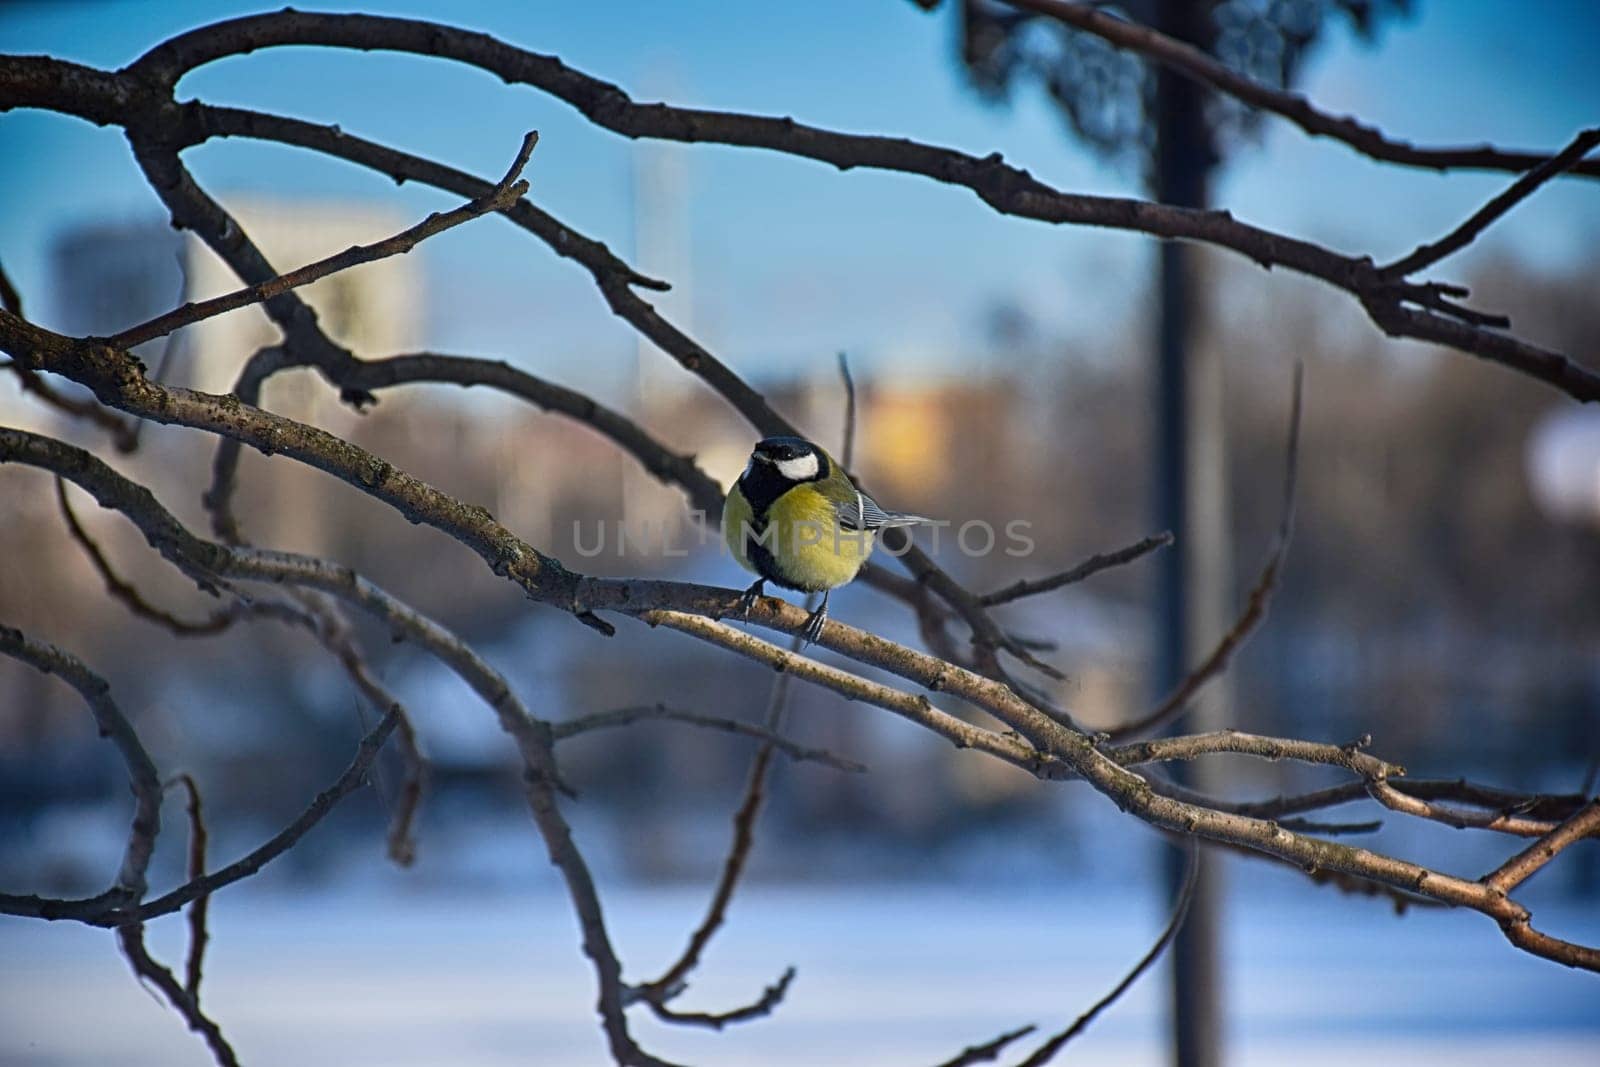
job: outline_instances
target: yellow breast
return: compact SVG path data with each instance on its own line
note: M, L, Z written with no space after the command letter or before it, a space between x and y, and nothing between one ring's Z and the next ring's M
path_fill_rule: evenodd
M724 513L724 536L732 555L747 569L785 586L805 591L824 591L847 583L854 578L873 548L873 534L848 530L840 526L831 501L802 485L782 495L767 510L764 524L757 522L741 492L731 492Z

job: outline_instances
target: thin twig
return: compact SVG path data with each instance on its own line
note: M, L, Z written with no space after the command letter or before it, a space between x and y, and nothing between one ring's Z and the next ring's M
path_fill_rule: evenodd
M173 362L179 350L182 339L181 330L175 330L167 335L151 379L158 382L166 381ZM189 283L184 254L181 250L176 256L178 270L181 278L178 295L181 301L187 292ZM130 431L127 451L135 450L146 421L141 419L133 422Z
M752 760L743 797L733 817L733 832L728 853L702 922L693 930L683 952L659 977L636 990L659 1018L675 1023L701 1025L719 1030L728 1024L753 1019L770 1013L781 1001L796 973L792 966L752 1004L720 1013L683 1013L670 1008L667 1004L685 989L687 976L693 971L711 939L726 920L726 912L747 863L754 840L754 825L765 799L765 786L776 744L770 740L763 743ZM790 674L780 672L773 681L763 722L768 736L777 736L787 709ZM792 638L790 652L797 655L802 646L802 637ZM853 410L848 411L847 425L853 423ZM841 355L841 370L849 377ZM807 611L815 607L808 598Z
M1464 821L1458 812L1448 816L1430 805L1404 811L1408 814L1462 828L1474 828L1533 838L1549 832L1563 819L1582 806L1583 797L1572 795L1545 795L1513 793L1460 780L1396 778L1388 781L1389 788L1406 796L1426 801L1451 800L1488 809L1493 813L1475 821ZM1343 784L1307 792L1254 801L1229 801L1206 797L1200 803L1250 817L1273 819L1372 798L1366 781Z
M368 772L381 749L399 721L398 709L391 707L373 728L360 741L351 762L332 784L318 793L302 812L279 832L242 858L203 877L190 879L175 889L138 907L134 913L140 922L177 911L186 905L256 873L301 840L345 797L366 783Z
M1546 183L1567 170L1576 167L1594 146L1600 143L1600 126L1580 131L1568 146L1559 153L1533 167L1448 234L1434 242L1422 244L1407 256L1381 268L1381 273L1391 278L1402 278L1427 268L1465 247L1489 226Z
M1481 812L1462 809L1420 798L1417 794L1399 787L1405 779L1391 781L1379 776L1371 776L1365 782L1365 791L1386 808L1415 817L1437 822L1456 829L1475 829L1495 831L1521 836L1539 836L1556 828L1547 822L1529 819L1500 810Z
M853 470L857 425L857 392L846 353L841 350L838 354L838 368L845 391L845 415L841 454L841 462L846 470Z
M169 780L167 786L180 785L185 791L187 800L186 809L189 821L189 839L186 877L192 881L205 875L208 837L203 817L202 802L198 786L191 774L179 773ZM199 993L204 955L209 939L207 923L210 896L204 895L194 899L188 910L189 942L186 958L184 989L198 1009L200 999Z
M51 644L33 639L19 630L0 623L0 652L45 674L58 676L78 692L91 712L100 735L112 742L124 764L134 801L134 811L121 864L110 888L100 899L119 904L137 904L146 893L148 868L159 832L162 794L160 777L139 736L111 696L109 683L75 656Z
M610 710L588 714L577 719L559 721L551 724L556 742L594 730L625 726L644 721L675 722L737 734L762 741L796 762L813 761L844 772L861 773L867 769L865 765L822 749L804 747L761 726L745 721L701 714L674 708L659 703Z
M548 726L544 726L536 744L530 749L524 777L530 806L551 860L561 874L582 931L582 948L594 965L599 989L597 1008L614 1060L629 1067L674 1067L641 1049L629 1032L621 964L610 941L593 878L572 837L571 830L559 808L557 796L560 779L556 769Z
M1205 659L1185 676L1169 694L1149 712L1139 718L1108 731L1111 741L1122 741L1156 730L1170 723L1186 711L1195 695L1213 678L1225 671L1234 654L1246 641L1266 616L1292 536L1295 505L1302 400L1303 364L1297 363L1295 367L1279 523L1264 564L1248 596L1244 609Z
M968 1047L949 1060L944 1061L937 1067L969 1067L973 1064L993 1061L1013 1042L1036 1031L1038 1026L1031 1024L1001 1034L985 1043Z
M1366 834L1375 833L1381 830L1384 824L1382 820L1374 820L1339 822L1333 822L1295 817L1279 820L1279 825L1283 828L1294 832L1332 836Z
M1436 170L1469 169L1523 171L1548 161L1549 157L1535 153L1503 150L1487 145L1438 147L1424 147L1388 137L1382 131L1350 117L1333 115L1315 107L1301 94L1260 83L1226 66L1195 46L1160 33L1141 24L1098 9L1096 5L1065 0L1005 0L1013 6L1049 16L1161 64L1199 84L1211 86L1249 106L1284 117L1311 135L1332 138L1377 161ZM1574 172L1590 178L1600 177L1600 164L1578 168Z
M109 594L127 607L132 614L163 626L178 636L206 636L220 633L238 619L240 613L233 607L218 609L209 618L196 622L187 621L153 605L132 585L118 575L98 545L88 534L75 514L67 494L65 480L58 475L55 480L58 505L71 537L83 550L102 579Z
M185 1020L189 1028L202 1036L220 1067L238 1067L239 1060L217 1024L203 1013L196 998L180 983L169 969L151 957L143 941L143 923L131 922L118 928L118 939L125 955L138 978L153 983L172 1006Z
M380 711L388 709L396 715L395 739L404 771L386 834L386 850L390 859L399 866L409 866L415 861L416 849L414 829L427 781L428 762L409 712L378 679L357 645L349 623L336 604L330 602L323 594L306 590L294 590L297 600L310 615L314 635L337 658L356 687L372 706Z
M1050 1061L1063 1046L1086 1029L1106 1009L1116 1002L1156 961L1172 941L1186 919L1197 885L1201 860L1198 845L1191 839L1184 881L1166 927L1156 941L1134 967L1104 996L1079 1017L1067 1028L1049 1039L1018 1065L1018 1067L1040 1067Z
M685 947L676 960L656 979L639 988L644 997L659 1014L667 1002L681 992L687 976L698 966L702 954L714 935L726 920L726 911L745 867L754 838L754 824L765 797L765 781L774 747L768 742L757 750L752 763L744 796L733 818L733 836L722 870L703 919L691 934Z
M1285 759L1308 763L1341 767L1363 776L1384 778L1403 775L1406 768L1374 757L1364 751L1365 745L1356 743L1343 745L1272 737L1226 729L1206 733L1177 736L1105 749L1105 754L1120 765L1129 767L1154 762L1186 761L1213 754L1238 754L1255 756L1273 761Z
M1515 856L1483 879L1485 884L1502 892L1508 892L1520 885L1572 844L1600 830L1600 798L1597 798Z
M754 1020L769 1015L783 1000L797 973L793 966L788 966L775 982L765 988L756 1000L746 1005L722 1012L685 1012L676 1010L658 1000L646 998L654 1014L661 1020L681 1025L699 1026L719 1031L731 1025Z
M528 181L518 178L539 139L536 131L530 131L524 138L517 155L507 173L491 191L451 211L432 214L418 224L380 242L356 246L284 274L205 301L187 303L146 322L124 330L104 340L110 346L125 349L223 313L259 303L332 274L360 265L411 251L424 240L483 215L507 209L528 191Z
M9 312L19 317L25 317L20 294L4 268L3 262L0 262L0 307Z
M1018 581L1011 585L984 595L978 599L984 606L991 607L1051 591L1083 580L1103 570L1130 563L1157 549L1172 545L1175 537L1170 531L1164 531L1117 550L1093 555L1068 570L1040 579Z

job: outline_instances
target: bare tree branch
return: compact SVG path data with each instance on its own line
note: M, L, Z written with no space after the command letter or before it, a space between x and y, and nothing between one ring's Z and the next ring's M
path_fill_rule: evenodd
M1000 212L1055 223L1103 226L1220 245L1268 266L1278 265L1321 279L1356 296L1385 333L1441 343L1518 369L1582 399L1600 399L1600 375L1564 356L1451 318L1460 316L1428 287L1388 279L1365 257L1341 256L1317 245L1238 222L1226 212L1183 209L1136 200L1062 193L993 155L984 159L903 139L842 134L781 119L635 103L619 88L569 68L554 58L514 48L485 35L420 21L355 15L321 15L287 11L238 19L194 30L159 46L122 73L113 74L42 57L14 57L0 76L0 107L45 107L128 126L142 164L163 197L188 195L175 169L177 150L212 136L241 134L289 141L288 133L308 134L307 125L242 111L160 99L185 70L225 56L276 45L303 44L417 52L478 66L511 82L531 85L569 102L594 123L627 136L742 145L813 158L845 169L860 166L917 174L971 189ZM613 308L747 413L764 433L778 433L766 421L775 415L758 396L630 291L631 278L595 275ZM325 127L320 150L369 165L372 146ZM306 311L286 305L278 310L303 325ZM145 126L160 130L160 148L142 131Z
M58 391L36 373L15 361L8 361L6 367L15 373L22 388L38 397L48 405L72 417L86 419L108 433L118 451L126 453L133 451L137 443L137 428L95 402L78 400ZM0 264L0 308L20 318L25 318L21 296Z
M1519 947L1579 966L1590 965L1594 951L1533 931L1524 908L1486 887L1369 851L1297 835L1278 825L1184 803L1155 793L1149 784L1098 753L1086 739L1054 726L1002 685L847 627L824 634L824 643L872 665L885 667L929 687L947 689L1045 742L1053 758L1142 819L1158 827L1255 849L1304 868L1344 871L1448 903L1468 906L1496 920ZM616 608L627 606L647 621L664 622L798 673L806 660L767 646L769 654L758 649L763 643L709 620L655 608L674 599L684 606L698 603L703 611L717 610L732 593L667 582L604 582L588 579L582 585L589 600ZM103 464L68 446L43 447L37 436L8 430L0 435L0 446L6 457L67 468L105 503L113 500L129 507L159 508L147 495L99 483L113 477ZM760 625L779 625L791 635L804 626L804 612L790 604L758 606L751 616ZM133 516L160 550L184 566L186 554L151 531L182 537L169 529L170 517L147 514ZM844 671L832 681L808 669L802 676L862 692ZM1002 735L990 734L985 747L1014 756ZM921 715L937 722L925 698L906 697ZM65 909L34 908L21 913L66 915ZM210 556L212 550L190 548L188 562ZM7 910L19 910L15 899L7 899ZM611 971L602 969L602 985Z
M25 317L20 294L4 268L3 263L0 263L0 307L19 317Z
M1460 780L1391 777L1383 780L1386 787L1405 798L1385 806L1403 813L1458 828L1471 828L1525 837L1539 837L1549 832L1583 805L1585 798L1579 795L1521 794ZM1212 797L1164 780L1158 784L1161 791L1184 802L1254 818L1275 820L1284 827L1294 829L1288 816L1375 798L1368 778L1358 781L1266 800L1238 801ZM1449 800L1487 809L1489 814L1469 813L1419 801ZM1370 762L1352 761L1347 768L1358 773L1375 769L1385 761ZM1287 747L1280 752L1251 753L1269 759L1290 758ZM1371 742L1367 736L1339 749L1360 749ZM1397 775L1402 769L1389 765ZM1292 742L1295 747L1307 742Z
M300 814L275 835L240 859L200 878L192 878L183 885L134 909L133 919L142 922L174 912L189 904L256 873L301 840L348 795L367 783L368 774L381 749L400 721L399 706L391 706L369 732L363 736L350 763L334 782L318 793ZM103 924L103 919L89 919L98 925Z
M32 896L0 894L0 912L50 920L74 920L97 926L118 927L129 923L145 921L178 911L190 903L252 875L297 843L348 794L365 784L367 771L397 722L398 716L388 713L360 742L354 760L332 785L318 794L304 812L271 839L239 860L201 878L188 880L185 884L151 901L128 904L126 894L102 894L98 897L69 900L57 900Z
M870 704L892 712L940 735L957 747L981 750L1038 775L1049 776L1053 768L1058 777L1068 773L1068 768L1015 735L983 729L935 707L926 696L914 695L818 662L703 616L676 611L648 610L639 615L644 623L671 628L764 664L778 671L833 691L850 700ZM944 669L931 674L929 683L945 675L955 679L957 671L985 687L1011 692L1004 685L930 658L930 662L938 663ZM781 627L784 633L796 632L786 616ZM1011 694L1010 699L1021 704L1021 698Z
M557 742L594 730L625 726L648 721L678 722L759 739L796 762L817 762L841 771L859 773L866 771L866 765L822 749L804 747L774 732L769 728L745 721L702 714L670 707L659 703L596 712L571 720L556 721L551 724L553 736Z
M169 969L152 958L144 944L142 923L132 922L117 928L118 938L125 955L139 980L153 983L175 1010L184 1018L190 1029L202 1036L220 1067L238 1067L239 1062L234 1051L217 1025L201 1011L196 997L180 983Z
M134 729L111 696L109 683L75 656L52 645L31 638L15 628L0 624L0 652L45 674L58 676L78 692L91 712L100 735L113 743L125 766L134 800L134 812L122 861L111 887L94 900L100 904L137 905L147 889L146 875L159 831L162 790L158 772Z
M1500 810L1478 811L1461 809L1419 797L1416 793L1402 789L1381 774L1368 776L1365 785L1366 792L1386 808L1399 812L1459 829L1479 829L1496 831L1522 836L1539 836L1553 831L1557 828L1547 821L1532 820Z
M1404 277L1429 267L1465 247L1487 228L1544 184L1566 171L1577 167L1590 150L1600 143L1600 127L1582 130L1564 150L1531 169L1448 234L1434 242L1423 244L1406 256L1382 268L1384 275L1397 278Z
M506 213L508 218L541 239L557 254L574 260L589 271L612 310L720 394L761 433L798 435L802 432L771 408L764 398L703 347L674 327L633 291L633 287L667 288L638 274L603 245L562 224L524 198ZM414 179L467 195L481 195L486 183L453 169L355 138L339 129L254 113L232 112L216 117L223 123L230 117L243 120L250 135L299 144L336 155L354 148L345 157L403 180ZM976 600L920 550L903 530L891 529L883 533L883 543L921 583L948 601L972 628L981 654L986 652L992 664L993 649L1003 648L1029 665L1059 680L1060 673L1034 656L991 621ZM322 345L325 356L313 357L320 370L336 383L355 381L363 364L348 353ZM680 480L701 508L714 519L721 511L721 490L707 494L696 478ZM895 589L879 568L868 568L862 579L880 588ZM370 402L371 394L358 386L344 385L346 398L358 403ZM215 228L222 225L215 216L191 211L190 223ZM243 259L234 264L236 270L250 270L251 262ZM225 454L219 450L219 472ZM213 131L224 128L212 122Z
M5 365L15 373L22 388L38 397L49 406L71 417L84 419L106 432L119 452L129 453L135 450L137 443L135 425L119 418L107 408L92 401L80 400L62 393L41 376L15 361L10 361Z
M1440 147L1424 147L1388 137L1382 131L1350 117L1333 115L1316 108L1301 94L1268 86L1237 72L1192 45L1160 33L1144 25L1101 10L1096 5L1065 0L1005 0L1013 6L1045 15L1165 66L1200 85L1212 87L1254 108L1284 117L1310 135L1330 137L1377 161L1436 170L1468 169L1522 171L1542 165L1552 158L1530 152L1502 150L1488 145ZM1600 177L1600 163L1574 168L1574 172L1589 178Z
M133 615L162 625L177 636L207 636L217 634L228 628L239 616L238 606L234 605L214 611L209 618L196 622L187 621L151 604L137 589L118 575L102 551L79 522L68 497L65 480L58 475L55 480L58 505L71 537L82 549L101 578L112 598L122 603Z
M241 442L224 436L218 441L212 463L212 480L202 495L202 503L210 515L212 532L225 543L232 545L243 543L243 536L232 506L241 452ZM259 406L262 386L270 376L295 362L283 345L271 345L257 350L245 362L231 393L243 403Z
M1018 581L1004 588L984 595L979 600L984 606L991 607L1055 590L1081 581L1103 570L1130 563L1157 549L1173 545L1174 537L1170 531L1163 531L1115 551L1095 554L1068 570L1040 579Z
M1405 768L1377 758L1363 751L1370 738L1342 746L1300 740L1269 737L1229 729L1205 733L1173 737L1122 746L1105 750L1107 756L1126 768L1146 763L1196 759L1203 755L1225 753L1257 756L1272 761L1285 759L1340 767L1366 778L1405 775Z
M599 985L598 1012L616 1062L633 1067L672 1067L641 1049L629 1033L625 1010L622 968L607 934L596 889L587 866L573 840L570 828L560 813L556 796L559 781L551 748L554 740L545 724L540 742L528 747L532 757L524 773L533 814L549 852L550 859L562 875L581 928L583 949L594 965Z
M66 654L0 627L0 650L45 670L65 670L128 763L137 808L121 872L109 891L78 901L0 894L0 911L116 927L130 961L207 1040L220 1063L234 1054L199 1006L208 897L289 849L366 776L390 733L398 733L407 771L388 833L391 856L408 863L424 762L408 717L365 662L342 605L361 609L435 656L483 698L519 751L532 818L565 885L596 975L599 1020L618 1064L663 1065L631 1036L626 1011L641 1000L663 1021L718 1027L769 1013L789 990L792 967L750 1004L722 1013L677 1011L672 1005L723 923L748 862L775 752L859 771L859 764L784 740L780 725L791 676L898 714L960 747L973 747L1044 780L1080 780L1143 822L1190 845L1190 873L1167 930L1128 976L1069 1028L1044 1043L1024 1063L1044 1064L1155 962L1181 924L1193 889L1198 843L1247 851L1396 902L1468 907L1495 921L1517 949L1600 971L1600 951L1544 935L1510 892L1577 839L1600 836L1600 802L1402 778L1406 770L1367 752L1368 738L1344 746L1223 731L1115 747L1085 733L1032 682L1011 676L1009 657L1054 679L1061 673L1033 654L1045 646L1002 629L987 609L1063 586L1171 543L1165 533L1067 570L977 596L893 530L883 544L903 555L910 580L870 567L864 579L912 605L932 656L833 621L817 643L852 662L831 666L717 621L735 600L732 590L677 582L591 578L540 552L491 517L334 435L259 409L262 382L286 367L313 367L359 410L381 389L415 381L488 386L595 428L713 519L722 510L721 486L641 426L585 396L495 361L422 353L368 361L330 339L294 288L352 265L405 251L433 233L495 211L585 268L612 311L712 388L763 434L799 432L730 367L660 314L638 291L667 288L522 197L534 134L498 184L318 124L173 97L177 78L200 64L266 47L304 44L416 52L475 66L565 100L596 124L627 136L757 147L831 163L915 174L971 190L999 212L1056 224L1091 225L1219 246L1349 292L1386 334L1429 340L1512 367L1585 400L1600 399L1600 373L1500 332L1508 320L1458 304L1467 291L1444 281L1406 279L1463 247L1541 185L1566 170L1595 177L1600 164L1583 158L1600 136L1589 130L1557 157L1528 159L1528 172L1449 235L1386 267L1211 212L1062 192L1003 162L900 139L848 135L773 118L636 103L617 87L487 36L414 20L282 12L222 22L172 39L118 73L40 57L7 57L0 64L0 108L43 107L120 127L176 225L191 229L237 273L245 288L215 300L186 305L105 341L64 337L25 322L14 290L0 271L0 343L25 387L112 430L153 420L219 436L207 506L220 544L195 536L143 488L83 451L40 435L0 428L0 462L24 462L75 482L135 523L151 546L206 591L240 598L208 623L186 623L152 605L116 573L57 490L69 528L116 599L181 635L213 631L244 615L280 618L309 628L384 715L342 777L286 829L237 863L205 875L205 833L195 781L186 778L191 825L188 881L153 902L142 899L161 804L152 766L100 679ZM608 613L675 630L778 671L764 727L664 708L625 708L555 725L532 714L495 669L459 637L346 567L325 559L245 547L231 504L242 446L315 467L466 546L531 598L611 636ZM760 740L716 887L682 954L653 982L629 985L605 924L599 893L563 813L555 742L582 732L652 719L727 730ZM212 138L235 135L300 146L470 199L392 238L280 275L229 213L195 182L180 153ZM1144 28L1062 0L1020 0L1237 96L1364 150L1403 154L1414 165L1508 167L1513 152L1419 149L1250 82ZM1478 882L1324 837L1373 830L1378 823L1313 820L1302 814L1365 797L1413 817L1540 839ZM209 316L258 302L285 336L247 361L231 397L168 387L150 378L126 348ZM1265 802L1213 799L1164 781L1158 764L1219 753L1335 766L1360 780ZM1265 566L1237 623L1167 701L1117 736L1169 722L1229 661L1266 613L1291 535L1301 401L1297 367L1281 521ZM190 939L184 982L147 954L140 924L189 905ZM794 638L806 616L797 606L769 597L752 609L750 623ZM842 454L848 470L855 450L855 385L840 354L848 408ZM1031 1027L964 1050L951 1064L993 1059ZM49 372L90 388L98 404L70 400L44 384ZM244 582L278 582L288 593L253 601L235 586ZM934 705L931 693L989 717L981 726ZM970 648L959 648L948 624L958 617L971 631ZM878 670L905 680L905 688L876 681Z
M500 361L461 356L424 353L361 361L341 378L342 389L369 396L391 386L418 383L448 383L468 387L484 385L587 425L627 452L648 472L664 484L682 489L691 508L703 513L712 524L719 520L724 498L723 487L697 464L693 456L678 454L631 419L581 393L547 381Z
M179 785L183 787L187 799L186 810L189 822L189 839L186 877L192 881L204 876L207 864L207 833L203 816L201 796L195 779L189 773L179 773L169 780L167 786ZM198 1009L199 995L204 955L209 939L207 924L210 896L201 896L191 903L188 913L189 939L183 988Z
M387 688L378 680L357 646L347 620L334 604L327 602L322 595L298 590L301 601L311 615L316 636L340 661L347 674L372 706L381 712L386 709L396 713L395 738L404 770L386 836L386 850L391 860L400 866L411 866L415 860L414 826L427 782L427 760L409 713Z
M305 626L335 655L364 695L379 709L401 706L371 673L348 631L348 626L331 605L304 601L298 609L286 604L239 599L213 613L209 619L196 623L187 622L151 605L135 587L118 577L101 550L79 523L67 497L64 480L56 476L57 499L71 534L85 551L113 597L126 605L134 615L159 623L179 637L211 636L224 630L243 617L268 617ZM388 852L397 863L408 866L414 859L412 827L426 781L426 761L410 717L401 709L398 727L399 746L405 773L391 825ZM189 776L180 776L190 790L191 815L197 819L199 799ZM199 831L203 861L203 826Z
M954 1057L941 1063L937 1067L970 1067L971 1064L994 1061L1012 1043L1036 1031L1038 1026L1032 1024L1003 1033L986 1043L970 1046L963 1050Z
M797 972L791 965L751 1003L734 1009L721 1012L689 1012L679 1011L658 1000L645 998L658 1019L676 1024L700 1026L719 1031L730 1025L750 1021L767 1016L782 1002Z
M1053 1036L1020 1063L1018 1067L1041 1067L1052 1059L1064 1045L1080 1034L1105 1010L1113 1004L1152 966L1170 944L1186 919L1198 879L1200 860L1198 845L1190 840L1185 877L1169 921L1156 941L1134 967L1105 995L1064 1030Z
M1508 892L1520 885L1553 859L1564 849L1587 836L1600 836L1600 799L1595 799L1484 878L1485 884L1502 892Z
M768 1014L781 1001L796 972L792 966L751 1005L730 1012L714 1013L683 1013L670 1008L667 1004L687 987L687 977L698 965L702 954L726 919L726 912L745 867L754 841L754 825L765 798L765 785L775 746L770 740L758 749L751 764L743 797L733 817L733 834L727 855L705 915L698 927L692 932L683 952L657 979L637 987L637 992L664 1021L705 1025L719 1030L730 1023L744 1021ZM787 702L789 675L781 673L774 679L764 720L767 733L774 734L780 728ZM799 638L795 638L790 651L799 652Z
M187 304L141 324L126 329L105 340L109 346L126 349L228 311L258 303L351 267L410 252L422 241L487 213L505 211L528 191L528 181L519 178L539 138L536 130L526 134L516 157L505 176L490 191L452 211L431 214L421 222L385 240L367 245L359 245L291 271L212 299Z
M1205 684L1225 671L1233 656L1265 618L1292 537L1302 405L1303 364L1296 363L1286 449L1285 471L1279 522L1265 562L1248 596L1244 609L1203 661L1188 673L1158 705L1143 716L1108 732L1112 740L1121 741L1159 729L1181 716Z
M857 395L855 382L851 373L846 353L842 351L838 355L838 366L846 396L844 429L840 455L841 461L847 470L853 469L857 429Z

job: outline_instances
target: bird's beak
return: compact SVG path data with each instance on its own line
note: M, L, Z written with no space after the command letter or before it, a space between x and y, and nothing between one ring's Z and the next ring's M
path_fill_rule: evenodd
M774 461L770 455L756 450L752 455L752 459L771 465Z

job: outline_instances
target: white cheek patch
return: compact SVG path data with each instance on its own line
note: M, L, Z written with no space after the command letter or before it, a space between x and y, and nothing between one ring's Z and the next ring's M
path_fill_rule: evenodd
M790 481L801 482L816 478L819 472L819 460L813 453L795 458L779 461L775 466L781 476Z

